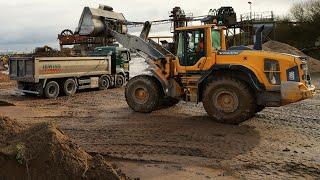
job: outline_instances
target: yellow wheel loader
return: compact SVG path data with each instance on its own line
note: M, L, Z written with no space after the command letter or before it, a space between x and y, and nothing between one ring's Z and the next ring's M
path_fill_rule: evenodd
M146 58L149 65L150 75L140 75L131 79L126 86L125 95L128 105L136 112L148 113L156 110L161 106L166 105L170 106L176 104L181 100L193 102L197 103L202 102L205 110L214 121L230 124L238 124L247 120L266 107L278 107L303 100L312 97L315 91L315 87L311 83L311 79L308 71L307 58L286 54L264 51L261 50L261 41L257 41L254 49L241 47L230 50L226 49L226 40L224 28L209 24L200 26L182 27L177 29L177 53L173 54L151 40L147 38L146 31L141 33L140 37L119 33L115 31L109 30L116 40L127 48L136 50ZM151 26L147 22L145 27Z

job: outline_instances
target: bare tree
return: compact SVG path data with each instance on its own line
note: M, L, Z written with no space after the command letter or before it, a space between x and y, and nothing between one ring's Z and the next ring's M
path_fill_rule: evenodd
M306 0L306 1L294 4L290 11L292 16L294 20L301 22L312 22L319 21L320 13L320 0Z

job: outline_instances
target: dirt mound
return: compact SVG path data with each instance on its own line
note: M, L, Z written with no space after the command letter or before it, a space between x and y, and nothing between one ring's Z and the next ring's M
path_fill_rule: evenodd
M294 54L292 55L307 56L305 54L296 48L284 43L279 42L275 41L269 41L263 44L263 50L270 51L272 51L281 53ZM316 59L312 58L308 56L310 58L309 61L309 65L310 73L315 73L320 72L320 61Z
M0 83L4 82L8 82L9 80L9 76L0 72Z
M43 123L19 133L15 138L11 139L5 147L0 148L0 163L2 167L0 169L0 177L4 177L4 179L127 179L120 172L116 170L104 160L102 156L97 156L93 157L84 151L74 143L58 129L55 125L51 124ZM18 124L9 120L3 120L4 128L6 131L18 129Z
M16 81L14 81L10 80L9 75L5 73L8 73L8 71L1 72L0 70L0 89L5 89L12 88L16 87Z
M6 70L6 69L3 62L0 60L0 71L2 71Z
M9 138L11 138L15 136L23 130L26 127L7 117L1 116L0 116L0 147L3 146L7 145L6 142L7 142Z

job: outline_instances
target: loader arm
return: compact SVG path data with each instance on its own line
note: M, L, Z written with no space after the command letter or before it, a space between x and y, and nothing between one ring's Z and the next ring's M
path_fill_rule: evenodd
M148 69L152 74L162 85L163 90L165 93L168 92L168 87L171 85L165 76L162 71L162 66L155 62L158 61L165 61L166 57L169 56L174 57L174 55L169 51L164 48L163 47L152 40L148 38L151 26L149 22L146 22L144 27L141 33L140 37L128 34L122 34L118 32L111 29L109 29L110 34L115 38L117 42L121 44L126 48L136 51L141 55L140 51L142 54L147 56L148 57L144 57L149 67Z
M116 40L118 42L124 46L126 48L131 49L129 50L141 51L147 55L150 59L158 60L159 59L164 59L165 57L165 55L163 54L158 50L152 46L146 41L139 37L133 35L127 34L121 34L115 31L111 30L110 30L112 35Z
M131 50L140 51L144 53L151 59L157 60L161 59L165 59L167 55L171 56L175 57L174 56L171 52L164 48L163 47L152 40L148 38L150 30L151 30L151 23L147 21L146 21L142 30L139 37L137 36L132 35L128 34L122 34L118 32L111 29L109 29L110 33L116 40L118 42L121 44L125 47Z

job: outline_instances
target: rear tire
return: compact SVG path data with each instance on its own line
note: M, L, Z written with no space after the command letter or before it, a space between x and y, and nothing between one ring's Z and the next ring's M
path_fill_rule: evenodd
M255 114L256 108L256 104L254 95L246 84L236 79L228 77L222 77L224 78L215 79L210 83L207 86L203 94L203 104L205 109L209 115L214 120L221 123L230 124L239 124L247 120Z
M51 81L47 83L44 90L44 93L47 98L52 99L57 98L59 94L60 89L59 84L55 81Z
M99 89L102 90L108 89L110 86L110 81L109 77L105 76L101 76L99 80Z
M149 113L155 110L159 107L161 97L161 93L160 88L157 83L155 79L149 76L141 75L142 76L137 76L131 79L128 83L125 90L125 95L127 103L131 109L132 109L137 112L145 113Z
M68 79L64 82L63 91L66 96L71 96L75 94L77 89L76 83L74 79Z

